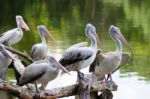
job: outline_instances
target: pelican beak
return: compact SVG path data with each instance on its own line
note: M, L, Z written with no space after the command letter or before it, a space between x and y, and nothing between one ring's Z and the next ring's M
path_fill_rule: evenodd
M100 41L96 32L94 32L94 34L98 42L100 48L102 48L102 45Z
M55 41L55 40L51 33L45 28L43 29L45 36L47 36L49 40Z
M117 36L127 48L129 48L130 51L132 51L132 47L131 46L125 38L119 30L117 33Z
M20 23L21 27L25 29L27 31L31 30L29 28L22 18L21 17Z
M56 65L58 69L62 70L63 72L68 74L71 75L67 69L58 62L56 60L55 64L56 62L55 66Z

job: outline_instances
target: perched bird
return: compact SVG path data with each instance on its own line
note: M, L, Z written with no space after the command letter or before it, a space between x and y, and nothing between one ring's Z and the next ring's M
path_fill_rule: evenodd
M0 39L0 43L2 43L8 46L12 46L14 44L18 42L22 39L23 35L22 27L23 28L27 31L29 30L29 28L24 21L22 17L22 16L17 15L16 17L17 27L17 28L12 29L2 34L1 35Z
M36 28L38 28L38 32L42 42L37 44L34 44L32 47L31 53L31 57L36 61L45 59L47 56L48 47L46 43L46 41L44 35L45 35L46 37L47 35L50 40L54 40L53 36L49 33L46 27L47 26L41 25L40 25Z
M49 81L50 81L56 78L59 73L60 69L61 70L64 72L68 73L68 71L58 62L52 57L50 56L48 56L46 60L43 60L34 62L25 68L25 69L19 80L19 81L18 85L22 86L27 84L30 83L36 83L34 84L40 83L44 83L42 82L47 83ZM37 85L36 87L37 91L38 91Z
M97 36L95 27L91 24L87 24L86 27L85 31L86 35L91 41L91 46L88 47L87 44L87 42L82 42L74 45L65 50L65 51L62 58L58 61L64 66L65 66L68 71L74 71L82 69L87 67L91 65L90 64L94 61L96 55L97 49L97 39L99 44L100 44L100 42Z
M11 54L11 52L9 52L9 51L5 49L3 44L0 44L0 74L1 72L0 78L0 82L4 82L3 81L6 75L8 66L11 64L13 57Z
M110 75L110 79L112 82L111 74L119 68L119 66L120 66L126 63L130 55L130 54L126 52L122 52L122 43L126 45L126 47L128 47L131 51L131 47L120 31L120 29L119 28L112 25L111 24L109 31L109 33L112 39L113 39L117 46L116 51L106 52L108 53L103 53L100 51L99 50L94 61L90 67L89 71L96 75L98 80L100 80L104 79L106 74L109 74Z

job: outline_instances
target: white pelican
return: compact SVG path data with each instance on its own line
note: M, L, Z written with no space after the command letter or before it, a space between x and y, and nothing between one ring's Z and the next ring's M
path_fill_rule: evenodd
M8 66L11 64L13 57L11 56L11 52L9 52L9 51L5 49L3 44L0 44L0 70L1 76L0 74L1 83L3 81L6 75Z
M0 43L2 43L6 45L10 46L18 42L22 39L23 35L22 27L23 28L27 31L29 30L28 26L27 26L22 17L22 16L17 15L16 17L17 27L17 28L12 29L2 34L1 35L0 39Z
M46 41L44 35L45 35L46 37L47 35L50 40L54 40L52 36L48 31L46 27L47 26L41 25L40 25L36 28L38 28L38 32L42 42L37 44L34 44L32 47L31 53L31 57L36 61L40 60L45 59L47 55L48 47L46 43Z
M59 72L59 68L60 69L64 72L68 73L68 71L58 62L52 57L51 56L47 56L49 57L45 60L38 61L34 62L28 66L27 66L23 72L23 75L22 73L20 80L19 78L19 82L18 85L22 86L27 84L30 83L35 83L35 85L38 83L47 83L47 82L52 80L56 78ZM36 87L37 89L37 86ZM37 90L38 92L38 89Z
M97 49L97 39L100 45L100 42L97 36L95 27L91 24L87 24L86 27L85 32L87 37L91 39L91 46L89 47L87 47L87 43L85 42L79 43L72 46L65 50L65 51L62 58L61 58L59 62L64 66L65 66L68 71L74 71L82 69L87 67L91 65L90 64L94 61L96 55Z
M121 33L119 28L112 25L111 24L109 31L109 33L111 37L115 42L117 46L116 51L113 51L105 53L101 53L100 51L98 52L94 62L93 63L90 67L90 70L89 71L96 75L98 80L102 80L105 76L107 74L111 75L110 76L110 80L112 81L111 74L118 69L120 65L122 65L126 63L130 55L129 53L123 52L122 51L122 44L123 42L126 46L127 47L131 50L131 46L129 45L127 41L123 36Z

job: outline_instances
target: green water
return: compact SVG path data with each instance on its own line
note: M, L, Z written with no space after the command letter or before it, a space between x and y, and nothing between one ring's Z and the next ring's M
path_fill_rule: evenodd
M150 5L150 0L35 0L0 0L0 34L6 31L16 27L16 23L15 16L18 15L22 15L24 19L32 31L27 32L24 31L24 37L20 42L13 46L16 49L30 54L30 52L32 45L40 41L37 31L37 26L42 24L46 25L48 29L53 35L58 42L48 42L49 48L49 53L53 55L57 58L61 57L62 52L71 45L82 41L86 41L90 43L86 37L84 32L85 26L88 22L92 23L96 27L99 38L103 45L103 52L111 51L115 50L116 46L109 36L108 31L111 24L118 26L129 43L131 43L133 50L132 56L127 65L120 69L119 73L119 77L117 80L122 81L118 83L120 86L127 81L126 85L128 86L128 81L134 82L139 86L143 86L142 91L150 89L150 52L149 54L150 48L150 8L149 3ZM8 80L13 80L13 72L10 71L7 77ZM138 92L143 95L141 97L137 97L140 99L147 96L147 92ZM122 99L130 99L128 98L123 98L122 93L117 93L118 97ZM129 51L129 49L123 48L124 51ZM133 96L131 99L138 99ZM117 91L121 92L121 88ZM140 91L142 89L136 89ZM136 77L136 80L133 78ZM126 81L123 80L126 79Z

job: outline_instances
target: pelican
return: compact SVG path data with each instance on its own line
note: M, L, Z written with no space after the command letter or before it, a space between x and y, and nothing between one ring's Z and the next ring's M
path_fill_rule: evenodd
M17 15L16 17L17 27L17 28L12 29L2 34L1 35L0 39L0 43L2 43L6 45L10 46L18 42L22 39L23 35L22 27L23 28L27 31L29 30L29 28L24 21L22 17L22 16Z
M105 76L107 74L111 75L110 76L110 80L112 81L112 79L111 74L116 71L119 67L121 65L125 64L127 61L130 55L130 54L126 52L122 52L122 43L126 45L126 47L128 47L131 51L131 47L120 31L120 29L119 28L112 25L111 24L109 31L109 33L112 39L113 39L117 46L116 51L106 52L108 53L103 53L100 51L98 51L97 55L94 61L90 67L90 70L89 71L96 75L98 80L102 80Z
M41 39L42 42L37 44L34 44L32 47L31 53L31 57L36 61L40 60L45 59L47 55L48 47L46 43L46 41L44 35L45 35L46 37L47 35L50 40L54 40L51 34L50 36L49 33L46 27L47 26L42 25L38 25L40 26L37 26L39 35Z
M5 49L3 44L0 44L0 68L1 76L0 74L1 83L3 81L6 75L8 66L11 64L13 58L11 54L11 52L9 52L9 51Z
M87 47L87 42L84 42L76 44L72 46L65 50L65 51L62 58L58 61L64 66L65 66L68 71L74 71L82 69L87 67L91 65L90 64L94 61L96 55L97 49L97 39L99 44L100 44L100 42L97 36L95 27L91 24L87 24L86 27L85 31L86 35L91 41L91 46Z
M19 78L19 82L18 85L22 86L27 84L30 83L34 83L36 85L38 83L44 83L52 80L56 78L59 73L60 68L63 72L69 73L68 72L59 62L57 62L52 56L48 56L46 60L42 60L34 62L28 66L27 66L23 72L23 75L22 73L20 80ZM36 87L36 88L38 92L37 85Z

